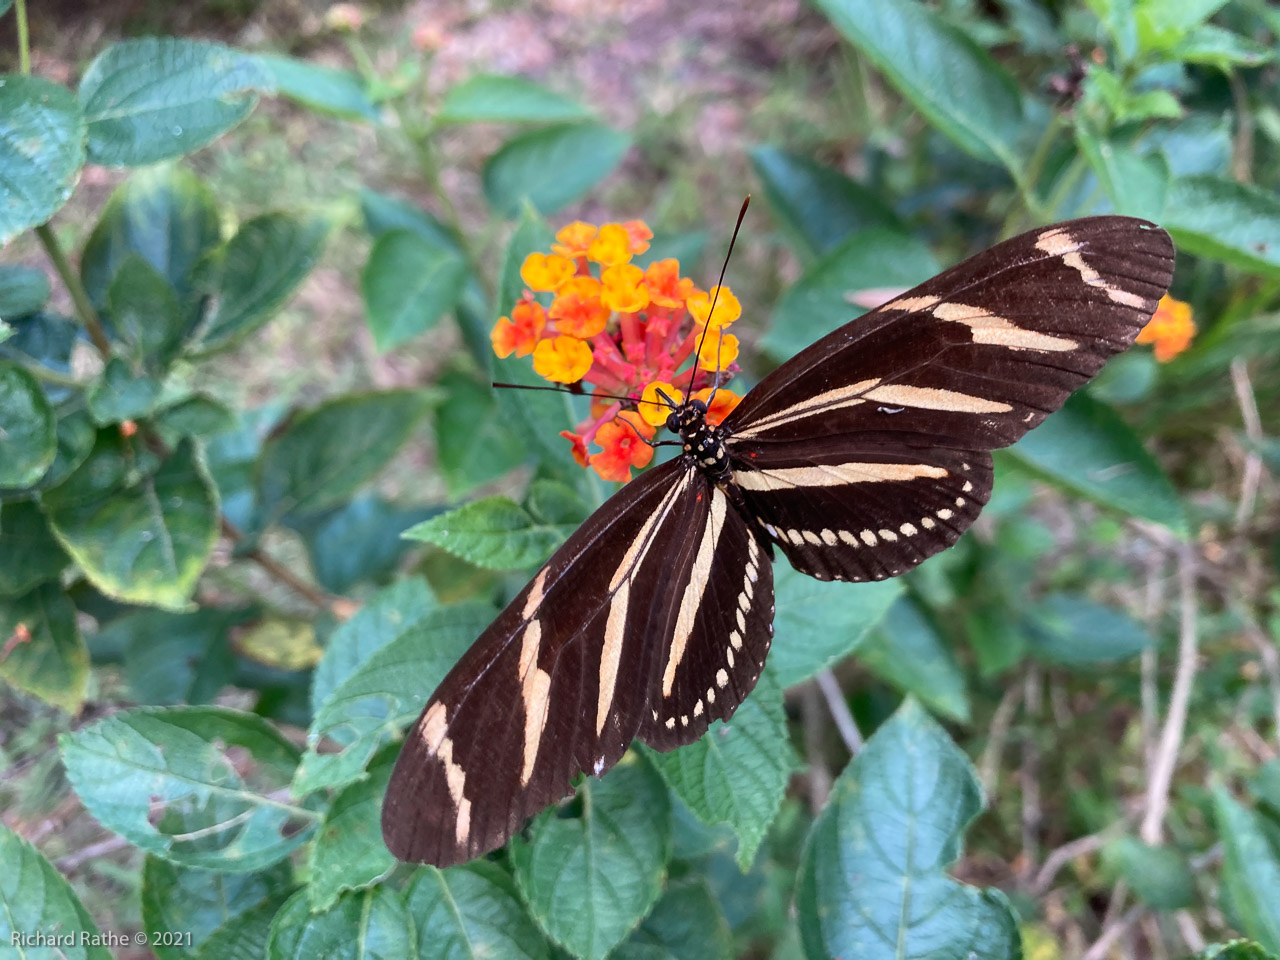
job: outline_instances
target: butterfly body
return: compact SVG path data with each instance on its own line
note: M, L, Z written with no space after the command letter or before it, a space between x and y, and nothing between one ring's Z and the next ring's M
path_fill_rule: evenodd
M446 677L407 736L383 806L383 838L396 857L443 866L471 859L503 844L529 816L569 793L579 773L599 775L619 760L633 738L665 751L698 739L716 719L727 720L757 682L773 637L772 548L777 547L797 570L821 580L867 581L899 575L954 543L991 496L992 450L1012 444L1132 342L1172 280L1173 249L1167 233L1144 221L1115 216L1086 218L1036 230L985 251L820 339L764 378L719 425L710 425L700 401L680 403L667 420L683 446L682 454L638 476L601 507L559 548Z

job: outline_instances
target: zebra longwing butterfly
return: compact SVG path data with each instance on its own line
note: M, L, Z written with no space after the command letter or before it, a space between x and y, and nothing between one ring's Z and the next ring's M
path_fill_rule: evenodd
M686 401L667 420L684 444L683 454L637 477L587 519L488 628L441 683L406 739L385 796L382 825L386 846L400 859L444 866L469 860L504 844L529 816L570 793L579 773L599 775L616 763L636 737L663 752L698 739L713 720L728 719L756 684L772 640L774 609L771 564L775 545L799 571L823 580L873 581L901 574L954 543L986 503L992 488L992 450L1008 446L1054 411L1112 355L1129 347L1172 280L1173 248L1167 233L1149 222L1105 215L1071 221L1023 234L985 251L825 336L760 381L718 428L707 424L702 403Z

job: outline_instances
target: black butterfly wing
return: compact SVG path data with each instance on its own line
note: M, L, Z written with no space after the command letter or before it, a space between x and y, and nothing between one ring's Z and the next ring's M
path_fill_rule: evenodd
M619 759L643 722L654 662L663 647L652 621L672 588L667 565L686 548L687 533L707 512L707 482L694 466L675 460L639 476L594 513L554 555L451 670L408 732L387 791L381 820L386 847L401 860L429 862L441 867L469 860L503 844L529 816L572 792L572 779L581 772L600 773Z
M899 574L953 543L972 522L991 492L991 450L1010 444L1053 412L1112 355L1128 347L1156 308L1172 277L1173 247L1166 233L1150 223L1125 217L1096 217L1068 222L1016 237L964 262L829 335L777 369L748 394L726 421L734 478L750 510L798 569L820 578L879 579Z

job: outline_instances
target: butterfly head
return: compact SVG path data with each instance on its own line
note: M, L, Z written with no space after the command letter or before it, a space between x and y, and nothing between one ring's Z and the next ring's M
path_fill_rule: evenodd
M666 423L669 430L682 436L688 433L696 432L699 426L705 423L707 408L706 404L700 400L694 399L685 402L674 408L672 412L668 417Z
M668 428L681 437L686 457L691 456L701 470L718 482L729 476L729 460L723 432L720 428L709 425L706 419L707 407L704 402L695 399L684 402L674 409L667 419Z

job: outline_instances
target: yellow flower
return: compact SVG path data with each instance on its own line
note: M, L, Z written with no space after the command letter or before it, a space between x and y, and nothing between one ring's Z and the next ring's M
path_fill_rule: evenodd
M1154 354L1157 361L1162 363L1170 361L1188 347L1196 331L1191 305L1165 294L1160 301L1155 313L1136 338L1136 343L1154 343Z
M727 286L714 288L709 292L695 291L686 298L686 306L698 325L707 325L711 310L711 301L715 299L715 316L710 318L710 327L714 330L732 323L740 318L742 310L740 303Z
M737 359L739 352L739 342L737 336L730 334L719 335L718 331L712 330L707 336L699 353L699 365L701 369L711 371L722 371Z
M645 386L638 408L640 415L649 424L655 426L663 426L672 411L665 400L659 394L660 390L671 401L677 404L684 402L684 394L681 389L666 381L654 381Z
M719 425L738 404L742 397L727 388L721 387L717 389L704 388L694 393L692 398L700 400L709 407L705 416L708 423L713 426ZM714 391L714 401L711 399Z
M601 299L606 307L622 313L634 313L644 309L649 303L649 293L643 283L644 273L639 267L627 264L606 267L602 272L601 281L603 288Z
M575 274L577 269L572 261L562 256L544 254L535 252L528 255L522 265L520 273L523 280L530 289L536 291L553 291Z
M615 223L609 223L601 226L595 238L591 243L587 253L588 259L607 267L625 264L631 259L631 236L623 225Z
M575 221L560 229L555 236L557 242L552 244L553 252L567 258L574 259L578 257L587 255L588 251L597 235L597 229L594 225L579 221Z
M545 339L538 342L533 352L533 364L536 372L550 382L574 383L582 379L592 365L593 354L589 345L583 341L570 336L559 336L552 339Z

